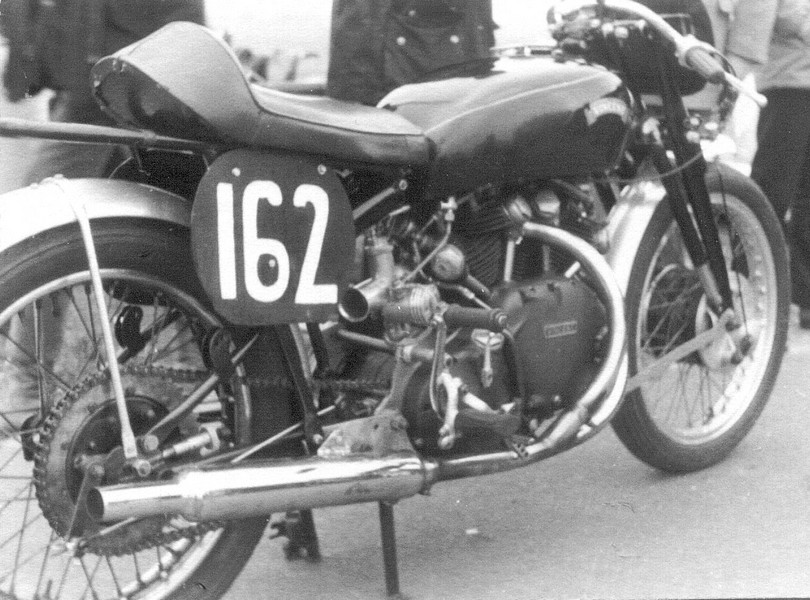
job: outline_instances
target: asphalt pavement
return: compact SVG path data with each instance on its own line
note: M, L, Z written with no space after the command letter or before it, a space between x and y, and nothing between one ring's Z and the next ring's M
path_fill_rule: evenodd
M429 496L403 500L395 507L401 587L406 599L581 599L810 597L810 516L807 509L810 492L810 470L806 458L810 449L810 396L807 373L810 368L810 332L798 328L794 314L787 353L770 402L751 433L723 463L701 472L680 476L664 475L633 458L609 429L578 448L528 468L493 476L438 484ZM385 592L376 504L318 510L314 512L324 558L318 563L284 560L279 540L263 541L226 600L257 598L310 599L384 599Z

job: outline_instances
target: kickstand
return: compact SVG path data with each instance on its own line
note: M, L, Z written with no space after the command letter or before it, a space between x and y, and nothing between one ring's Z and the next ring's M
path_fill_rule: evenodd
M379 502L379 513L386 589L388 597L400 597L400 592L397 557L396 550L396 542L394 516L393 505L385 502Z

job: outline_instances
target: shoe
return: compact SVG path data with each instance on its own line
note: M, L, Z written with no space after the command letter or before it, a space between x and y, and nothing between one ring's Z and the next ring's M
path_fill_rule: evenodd
M800 328L805 329L810 329L810 308L800 307L799 312L799 324Z

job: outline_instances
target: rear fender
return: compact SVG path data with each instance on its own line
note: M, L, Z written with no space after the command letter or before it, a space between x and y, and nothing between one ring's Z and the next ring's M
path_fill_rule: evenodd
M102 179L81 179L49 178L40 183L0 195L0 253L25 240L62 226L77 222L69 198L78 200L85 208L90 221L107 218L124 218L151 219L187 228L190 224L191 202L179 196L151 186L126 181Z
M45 235L50 231L76 222L76 217L67 196L82 202L91 222L107 218L147 219L185 228L190 228L191 202L179 196L155 187L123 180L50 178L40 183L0 195L0 254L26 240ZM275 431L279 423L290 423L288 413L295 405L291 400L276 402L272 394L275 388L257 393L251 389L249 404L243 408L243 413L254 430L254 436L259 439ZM269 365L274 366L267 354L278 346L275 337L266 342L258 344L245 357L246 364L255 368L257 372L265 372ZM297 358L306 368L304 345L301 334L295 326L291 326L298 354ZM273 360L280 361L280 354Z

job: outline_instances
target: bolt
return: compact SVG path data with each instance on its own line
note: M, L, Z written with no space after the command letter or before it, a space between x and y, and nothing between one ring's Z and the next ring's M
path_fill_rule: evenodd
M151 434L147 434L141 438L141 446L144 451L149 453L157 451L159 447L160 443L159 439L155 435Z
M103 479L105 472L104 465L97 463L90 466L87 471L87 476L97 480Z
M150 475L152 471L152 466L147 460L141 459L136 459L132 465L134 469L139 476L144 478Z

